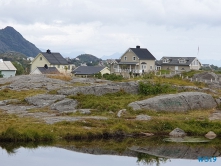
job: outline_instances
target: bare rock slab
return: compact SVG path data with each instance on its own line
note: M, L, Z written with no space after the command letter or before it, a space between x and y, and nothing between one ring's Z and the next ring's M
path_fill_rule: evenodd
M144 100L140 101L136 101L129 104L128 106L133 108L134 110L138 110L145 109L159 111L176 111L180 112L192 110L203 110L215 108L217 104L214 98L209 94L204 93L200 92L183 92L183 93L164 95L158 96Z
M52 110L58 110L60 112L69 112L75 110L77 105L77 101L72 99L67 99L67 98L63 100L52 104L50 107Z
M41 94L39 95L38 95L30 97L25 98L25 99L29 104L34 105L39 107L43 107L48 106L52 104L57 101L63 100L66 97L63 95L53 95L45 94Z
M186 134L183 130L179 128L176 128L168 134L173 137L182 137L186 136Z
M142 115L137 115L135 119L135 120L146 121L151 120L151 116L145 115L140 114Z

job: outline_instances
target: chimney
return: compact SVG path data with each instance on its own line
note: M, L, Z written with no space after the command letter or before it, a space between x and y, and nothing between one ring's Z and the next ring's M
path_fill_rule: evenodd
M51 54L51 50L50 52L49 48L46 52L49 54Z
M48 69L48 67L46 63L44 66L45 69Z
M138 49L140 49L140 46L138 45L135 47Z

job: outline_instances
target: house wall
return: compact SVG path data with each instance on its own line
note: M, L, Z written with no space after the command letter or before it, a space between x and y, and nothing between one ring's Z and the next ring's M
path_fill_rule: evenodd
M49 67L50 65L50 64L47 60L42 54L38 54L35 59L31 62L31 73L33 71L38 67L44 67L44 66L46 63ZM42 57L42 60L40 60L40 57Z
M127 51L121 58L121 62L139 62L139 60L137 56L135 55L137 54L133 54L135 53L131 51ZM133 57L136 57L135 61L134 59L133 61ZM127 57L127 59L126 61L124 57Z
M34 74L42 74L37 67L35 70L30 73L31 75Z
M190 69L193 70L199 70L201 68L201 64L197 58L195 59L194 59L192 63L190 65Z
M163 65L161 66L161 70L168 70L175 71L175 66ZM190 69L191 71L190 66L178 66L178 71L190 71Z
M3 78L7 78L10 77L15 76L16 72L15 70L5 71L3 71L5 70L1 71L1 73L3 76Z
M104 68L104 69L100 71L102 75L107 73L110 74L110 70L108 68Z
M144 64L140 64L144 62L146 63L146 71L144 72L152 71L153 70L154 72L155 68L155 60L140 60L139 63L139 69L142 70L142 65ZM151 67L152 65L152 69Z

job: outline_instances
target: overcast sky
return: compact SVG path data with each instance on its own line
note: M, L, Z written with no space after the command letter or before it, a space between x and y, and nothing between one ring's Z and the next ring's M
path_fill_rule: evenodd
M164 56L196 56L200 59L220 59L221 53L221 0L0 0L0 30L8 26L12 26L28 40L37 46L38 48L49 49L53 52L59 52L64 54L72 52L83 52L92 54L98 57L105 55L110 55L116 52L123 53L130 47L134 47L139 44L142 48L146 48L158 59Z

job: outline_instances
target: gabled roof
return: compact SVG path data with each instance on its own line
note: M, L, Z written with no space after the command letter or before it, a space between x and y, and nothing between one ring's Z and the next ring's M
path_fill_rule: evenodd
M81 66L77 67L75 70L74 69L72 73L74 73L76 75L92 75L98 73L106 67L103 66Z
M131 50L135 53L140 60L156 60L156 58L145 48L140 48L140 46L136 46L136 48L128 48Z
M0 71L16 71L17 70L14 66L10 61L0 61Z
M43 74L60 74L60 73L57 69L56 67L48 67L47 69L44 67L37 67L38 70Z
M68 65L68 61L64 58L62 56L60 53L50 52L50 50L47 50L47 52L41 52L42 55L47 59L50 64L55 65Z
M174 65L179 66L188 66L192 63L195 58L196 60L196 57L162 57L160 61L157 62L159 66L160 65L169 65L176 66ZM186 63L179 63L179 59L185 59ZM163 59L167 59L170 61L167 63L163 63Z

